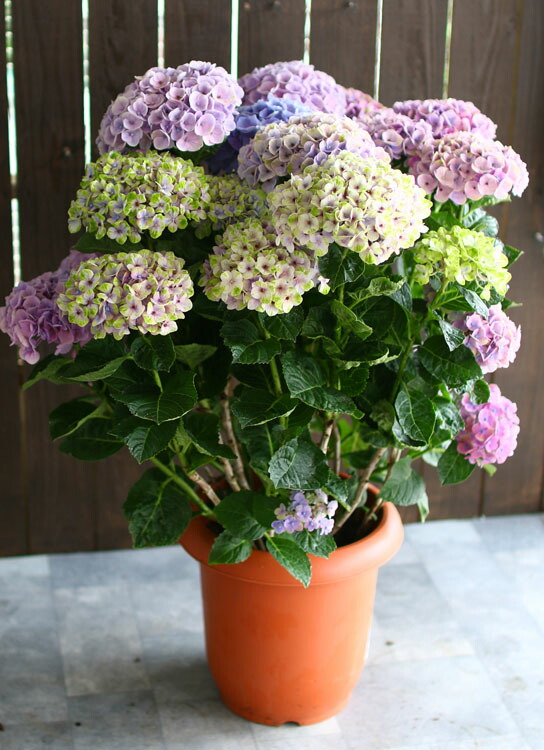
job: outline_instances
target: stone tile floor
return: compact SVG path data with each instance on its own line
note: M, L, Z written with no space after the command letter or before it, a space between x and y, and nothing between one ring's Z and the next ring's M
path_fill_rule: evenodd
M7 558L0 559L0 713L2 750L33 750L46 747L61 750L418 750L544 750L544 518L538 514L467 521L449 521L407 526L404 548L380 573L369 660L350 704L337 718L309 727L287 725L277 728L254 725L230 713L219 700L205 663L197 566L180 548Z

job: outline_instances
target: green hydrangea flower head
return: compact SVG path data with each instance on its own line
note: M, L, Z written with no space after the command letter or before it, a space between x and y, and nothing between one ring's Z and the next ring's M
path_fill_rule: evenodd
M431 231L417 242L413 252L415 264L414 280L425 285L433 275L440 275L448 281L464 285L468 282L475 281L482 287L480 296L489 300L492 286L503 297L506 293L511 276L507 269L508 259L501 250L501 245L492 238L482 233L459 226L455 226L451 229L440 228L436 231Z
M157 238L167 230L173 232L186 227L189 221L200 221L205 219L209 201L208 180L202 168L194 165L191 161L166 153L149 152L145 154L140 153L123 155L113 152L106 153L95 162L88 165L76 198L69 208L69 231L74 233L83 228L101 238L106 235L121 244L140 241L142 231L147 230L152 238Z
M248 182L239 178L237 174L228 174L219 176L209 175L209 204L206 210L207 220L198 226L198 235L204 236L212 231L222 231L228 224L241 221L247 218L263 217L269 213L265 194L262 189L251 187Z

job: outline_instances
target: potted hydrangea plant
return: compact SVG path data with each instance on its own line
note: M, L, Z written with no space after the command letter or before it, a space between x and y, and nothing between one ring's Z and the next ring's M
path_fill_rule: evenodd
M495 139L496 125L471 103L453 99L397 102L390 109L301 62L278 63L254 70L237 81L215 64L194 61L176 68L153 68L127 86L105 112L97 141L100 157L87 168L68 214L70 232L84 232L58 269L17 285L0 311L0 324L25 361L36 365L24 387L42 380L82 386L81 395L52 411L50 433L62 451L84 460L102 459L126 447L146 471L130 491L124 507L136 547L180 542L201 563L209 663L227 706L250 719L267 723L317 722L344 706L362 668L378 567L396 552L403 538L397 505L417 505L424 520L429 510L424 481L411 464L420 458L436 468L443 484L461 482L478 466L491 471L513 453L519 428L515 405L483 377L514 361L521 333L507 315L509 268L520 253L497 239L498 223L485 208L523 192L529 179L521 157Z

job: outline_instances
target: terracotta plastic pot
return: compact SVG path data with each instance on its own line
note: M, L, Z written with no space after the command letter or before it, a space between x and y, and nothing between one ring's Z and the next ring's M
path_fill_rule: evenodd
M403 539L402 521L394 505L385 503L379 526L364 539L336 550L328 560L310 555L313 571L310 586L306 589L286 572L267 552L254 550L246 562L233 565L207 565L207 558L215 536L202 516L194 519L180 541L188 553L200 562L208 663L224 702L232 711L254 722L275 725L291 722L310 724L322 721L338 713L347 703L363 667L371 621L378 569L398 551Z

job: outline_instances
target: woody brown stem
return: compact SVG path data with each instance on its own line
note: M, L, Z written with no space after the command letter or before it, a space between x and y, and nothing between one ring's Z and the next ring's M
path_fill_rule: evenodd
M320 448L323 453L327 453L329 443L333 430L335 424L334 419L326 420L322 438L320 444Z
M333 530L333 534L340 529L352 515L359 505L368 486L369 480L380 459L385 452L386 448L379 448L375 453L369 464L360 476L359 482L352 506L349 512L346 514L338 521Z
M225 390L221 395L220 401L221 413L221 419L226 438L226 443L231 449L235 455L235 459L233 459L233 472L240 487L250 490L250 487L245 474L239 447L234 434L230 409L230 399L232 395L234 387L233 381L229 377Z
M229 460L225 458L220 459L224 471L225 477L229 485L234 492L240 491L240 486L235 476L231 465Z
M341 437L338 424L335 420L333 427L333 431L335 454L335 459L334 468L335 474L339 475L341 470Z
M209 498L213 505L217 505L220 503L220 499L213 489L211 485L196 471L188 472L187 476L200 488L205 495Z

